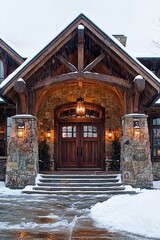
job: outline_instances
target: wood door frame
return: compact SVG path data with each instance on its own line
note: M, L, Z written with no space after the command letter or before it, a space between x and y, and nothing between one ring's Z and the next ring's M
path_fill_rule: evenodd
M99 118L89 118L85 117L81 118L80 117L76 118L70 117L62 119L60 116L61 116L61 113L65 111L73 108L75 109L77 104L76 102L70 102L72 103L68 103L57 106L54 111L54 156L55 170L60 170L58 164L59 153L60 149L59 145L60 133L60 123L67 123L72 122L70 123L78 122L82 122L80 123L87 122L100 123L101 125L100 133L101 139L100 149L101 165L101 170L105 170L105 110L103 107L92 103L84 102L86 110L87 109L88 109L96 111L99 113ZM93 170L95 170L94 167Z

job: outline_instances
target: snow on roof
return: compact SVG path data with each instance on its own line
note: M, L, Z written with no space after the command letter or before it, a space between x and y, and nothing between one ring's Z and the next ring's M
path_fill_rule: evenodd
M0 103L4 103L5 102L0 96Z
M154 103L156 104L160 104L160 98Z
M76 20L71 19L73 20L69 22L66 27L62 27L62 29L60 29L56 32L55 33L53 37L52 35L52 39L45 44L44 45L44 46L40 48L38 52L37 51L27 59L12 73L0 84L0 89L1 89L10 82L10 80L14 77L30 63L37 56L57 37L58 37L58 35L62 33L62 31L66 29L70 24ZM77 20L79 16L80 20L82 15L82 20L85 19L87 20L85 21L90 21L92 26L93 24L94 26L94 27L99 29L100 31L101 32L111 39L113 42L114 43L125 53L135 62L151 76L159 83L160 83L160 79L153 73L140 62L135 58L137 57L133 57L131 53L127 50L126 49L115 37L110 34L107 33L106 35L105 30L103 30L103 28L98 27L90 20L85 16L82 14L80 14L77 18Z

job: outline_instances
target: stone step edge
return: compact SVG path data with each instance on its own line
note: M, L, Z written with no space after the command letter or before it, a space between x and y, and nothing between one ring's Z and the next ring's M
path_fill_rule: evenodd
M101 191L97 192L93 191L89 191L85 192L81 191L62 191L64 192L56 191L49 191L33 190L24 190L23 193L28 194L50 194L48 195L52 194L55 195L53 194L60 195L64 195L68 194L73 195L77 194L78 196L78 194L85 195L102 195L119 194L137 194L136 191L127 191L123 190L115 191Z
M50 191L55 189L56 190L60 189L59 190L59 191L66 190L74 190L72 191L80 190L80 189L88 191L92 190L96 191L105 189L107 190L105 191L113 189L116 190L123 190L126 188L122 186L117 186L105 187L101 186L103 187L95 187L97 186L93 187L95 186L89 188L84 186L76 187L69 187L69 186L67 187L63 186L65 187L61 186L63 187L59 186L55 187L45 186L34 186L33 189L41 189L50 190Z
M67 183L63 182L62 183L60 182L54 183L41 182L37 183L37 186L60 186L58 187L63 186L87 186L89 187L92 186L90 187L95 186L120 186L124 184L121 182L116 182L110 183L111 182L104 183L106 182L96 183L84 183L86 182L82 183L81 182L79 183L69 183L71 182Z
M83 178L118 178L118 175L117 174L113 175L115 174L111 175L110 173L110 175L104 174L95 174L95 175L93 174L89 175L91 174L85 175L87 174L58 174L60 175L56 174L58 175L52 174L41 174L39 175L43 178L67 178L65 177L70 178L74 178L76 177L81 178L85 177Z
M97 179L91 178L85 178L87 179L81 178L41 178L38 180L42 182L47 181L103 181L101 180L106 181L110 181L117 182L120 180L116 178L115 179L113 178L114 179L106 178L107 179L103 178L95 178Z

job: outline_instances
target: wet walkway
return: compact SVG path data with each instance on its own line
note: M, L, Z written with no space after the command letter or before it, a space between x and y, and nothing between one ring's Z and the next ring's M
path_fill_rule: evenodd
M48 240L72 240L76 239L87 240L96 240L100 239L111 240L139 240L148 239L150 238L140 237L126 233L107 232L107 230L97 226L95 224L90 217L89 212L90 209L95 203L104 201L108 198L105 196L78 196L72 195L68 196L34 195L26 195L25 194L16 196L10 195L0 195L0 240L19 240L17 239L26 240L30 239L33 240L39 240L43 239Z

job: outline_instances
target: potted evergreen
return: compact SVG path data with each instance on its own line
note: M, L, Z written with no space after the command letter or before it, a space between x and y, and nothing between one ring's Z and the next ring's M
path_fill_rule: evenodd
M50 155L49 150L50 148L46 141L46 139L43 139L45 140L39 141L38 149L39 151L39 170L41 171L45 171L49 170L50 166Z
M120 139L116 136L115 136L113 141L112 142L112 147L111 145L112 149L111 158L112 159L111 166L111 170L115 171L119 171L120 169L120 156L121 148Z

